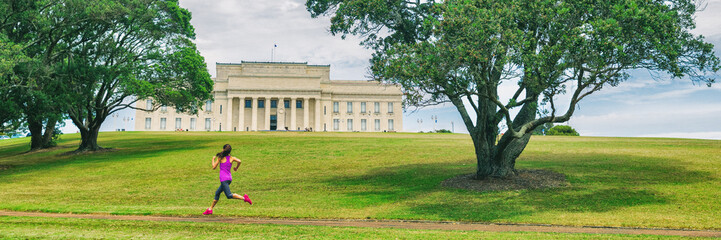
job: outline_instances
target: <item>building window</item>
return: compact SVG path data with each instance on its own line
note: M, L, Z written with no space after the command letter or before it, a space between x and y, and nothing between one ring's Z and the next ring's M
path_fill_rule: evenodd
M296 100L296 108L303 108L303 100Z
M284 108L290 108L290 100L284 100Z
M361 108L360 112L362 113L366 113L366 102L361 102Z
M211 118L205 118L205 130L210 130L211 128Z
M146 110L150 110L154 109L152 107L152 100L148 99L147 101L146 99Z
M277 106L278 100L272 100L270 101L271 105L271 108L277 108Z
M347 130L349 131L353 131L353 120L351 119L347 119Z
M361 119L361 131L366 131L367 129L367 120L365 119Z
M262 100L258 100L258 108L265 108L264 102L266 101Z
M245 101L245 108L252 108L252 100L248 99L246 100Z
M211 112L212 110L212 102L211 100L207 100L206 103L205 109L207 112Z
M339 113L339 102L334 102L333 105L333 113Z
M181 118L176 118L175 125L175 129L181 129L182 127L181 122L182 122Z
M190 120L190 124L189 129L191 130L195 130L196 128L196 118L191 118Z
M380 119L375 119L374 122L374 127L375 131L380 131Z
M148 130L151 128L151 118L145 118L145 129Z
M223 111L221 110L223 110L222 105L219 105L219 114L222 114Z
M392 119L388 119L388 130L390 131L394 131L394 120Z
M328 106L324 106L324 115L328 114L326 113L327 107Z
M388 102L388 113L393 113L393 102Z
M338 119L333 119L333 129L334 131L338 131L339 130L339 126L340 120Z
M380 113L380 104L379 102L375 102L374 105L374 113Z
M160 109L161 112L167 112L167 106L166 105L162 105Z
M165 130L166 128L166 118L161 118L160 121L160 128L161 130Z
M353 106L352 102L347 102L347 113L353 113Z

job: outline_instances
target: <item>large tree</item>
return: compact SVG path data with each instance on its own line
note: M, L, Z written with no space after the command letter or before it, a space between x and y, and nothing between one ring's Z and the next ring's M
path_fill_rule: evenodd
M533 129L547 123L558 123L568 121L583 98L606 87L615 86L629 77L628 70L643 68L677 78L689 77L692 81L710 84L715 80L707 76L719 70L719 59L713 54L713 46L688 31L694 28L693 15L697 9L695 3L688 0L665 1L643 0L553 0L532 1L514 0L452 0L440 2L430 1L378 0L308 0L307 7L314 18L325 13L331 15L331 34L353 34L366 36L365 45L376 50L371 60L372 73L378 80L401 85L406 94L405 104L423 106L450 102L457 108L473 140L477 162L476 178L507 177L515 174L515 161L530 140ZM505 81L517 81L518 88L508 102L499 97L498 86ZM503 121L509 128L497 142L498 126ZM567 98L564 109L559 109L558 100L561 96ZM519 109L513 117L511 109Z
M111 9L100 21L94 21L76 36L69 36L66 40L90 38L94 41L85 42L71 49L65 57L59 72L64 84L63 91L69 93L71 103L68 112L69 117L80 130L82 141L77 151L96 150L101 148L97 142L98 133L102 124L110 114L126 108L136 108L132 105L139 100L152 98L156 109L161 105L171 105L180 111L194 113L203 102L211 98L212 83L203 58L191 41L195 36L194 29L190 23L191 13L180 7L177 0L120 0L96 2L96 8Z
M79 30L83 28L83 24L94 17L86 8L86 2L77 0L1 0L0 6L0 54L4 55L0 70L0 98L2 111L0 118L4 124L8 122L17 122L22 119L26 122L28 129L32 134L31 143L31 149L37 149L51 146L56 123L63 117L63 111L67 105L57 87L58 83L54 77L54 68L64 52L68 51L72 46L88 39L73 39L67 42L63 38L70 36L75 36Z
M162 104L171 105L184 112L194 112L200 104L211 97L212 83L204 62L192 40L195 35L188 10L179 7L177 0L115 0L111 1L59 0L0 0L0 54L11 55L19 52L28 59L21 61L0 61L1 76L4 81L0 82L3 103L0 108L9 110L0 115L4 123L24 118L32 135L31 148L36 149L48 146L56 123L63 118L70 118L80 131L82 140L78 151L101 149L97 143L98 132L102 124L109 115L120 110L133 107L133 102L152 97L156 108Z

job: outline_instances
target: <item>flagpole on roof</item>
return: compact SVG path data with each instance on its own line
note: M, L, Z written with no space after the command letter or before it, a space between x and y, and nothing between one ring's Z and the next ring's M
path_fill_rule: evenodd
M274 51L277 46L277 44L274 44L274 47L272 49L271 58L271 62L275 61L274 60Z

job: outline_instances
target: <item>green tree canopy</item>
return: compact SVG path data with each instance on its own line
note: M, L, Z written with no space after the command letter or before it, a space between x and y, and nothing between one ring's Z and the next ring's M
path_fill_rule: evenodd
M666 73L675 78L687 77L696 82L711 84L715 80L707 76L719 70L719 59L713 54L713 46L688 31L694 28L693 15L697 9L693 1L603 0L584 1L454 0L439 2L383 0L308 0L307 6L312 15L331 14L331 34L358 34L368 37L363 44L376 50L371 60L371 69L377 80L401 85L406 95L405 104L421 106L450 102L457 108L474 143L477 161L477 178L504 177L515 174L515 161L528 143L533 129L544 124L568 121L583 98L606 87L612 87L629 78L628 70L643 68ZM499 97L498 86L503 82L516 79L519 88L507 103ZM498 126L503 121L509 128L496 143ZM562 96L569 97L567 108L561 109L555 102ZM512 116L510 111L515 108L519 109L518 115Z
M88 40L76 38L71 41L62 41L62 36L74 36L92 16L81 10L86 5L84 1L34 0L1 0L0 5L0 32L3 50L3 54L7 53L21 58L9 57L10 61L4 61L0 82L3 113L2 122L18 122L23 118L32 134L31 149L35 149L52 146L52 137L56 123L62 118L64 109L67 105L57 87L59 83L54 81L54 73L55 63L61 58L61 54L68 51L72 45Z
M203 59L192 40L196 36L190 23L191 13L179 6L177 0L104 0L92 1L70 0L0 0L0 36L7 36L8 44L0 41L1 54L18 52L6 50L6 44L31 60L11 63L0 62L0 70L10 65L13 74L20 81L12 88L2 88L9 103L7 109L17 109L18 105L33 135L32 148L36 146L36 138L49 139L58 120L68 116L80 130L82 141L78 150L95 150L100 148L97 143L97 136L100 127L109 114L127 108L133 108L133 103L145 98L154 98L157 105L171 105L182 111L195 112L201 103L211 98L212 82ZM46 135L41 134L44 123ZM7 73L2 79L10 79ZM5 84L11 81L5 80L1 84Z
M156 109L161 105L170 105L181 111L195 113L204 101L212 98L211 93L213 84L206 67L204 59L191 41L195 36L194 29L190 23L191 14L185 9L178 7L178 0L123 0L104 2L95 7L103 9L111 9L103 21L93 21L91 26L80 34L81 38L93 38L94 40L79 45L68 52L61 68L61 77L66 84L64 91L72 96L68 112L70 118L80 130L82 141L78 150L95 150L100 148L97 143L97 134L102 123L110 114L126 108L133 108L134 103L143 99L152 98Z

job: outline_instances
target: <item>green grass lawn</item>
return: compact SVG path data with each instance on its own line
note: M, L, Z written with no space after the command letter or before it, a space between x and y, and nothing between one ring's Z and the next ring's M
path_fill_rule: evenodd
M72 239L175 239L183 238L204 239L689 239L684 237L641 235L613 235L513 232L504 233L471 231L414 230L402 229L339 227L272 225L213 223L169 222L81 219L47 218L29 217L0 217L0 239L30 239L37 238Z
M572 187L558 189L491 192L482 193L441 187L440 183L447 178L475 171L473 149L469 136L460 134L367 133L303 133L109 132L100 134L100 146L116 148L111 152L76 155L59 155L76 148L80 140L77 134L63 135L58 149L27 154L29 138L0 141L0 170L0 191L0 209L55 212L169 215L198 215L209 206L218 183L218 172L210 170L210 159L226 142L234 146L233 154L244 161L230 188L237 193L250 195L255 204L251 207L241 201L221 199L215 211L216 215L297 218L410 219L573 225L710 229L721 230L721 141L669 139L574 137L534 137L517 162L517 168L549 169L566 174Z

